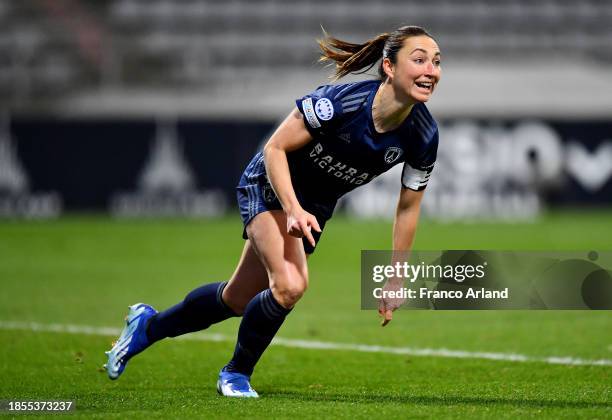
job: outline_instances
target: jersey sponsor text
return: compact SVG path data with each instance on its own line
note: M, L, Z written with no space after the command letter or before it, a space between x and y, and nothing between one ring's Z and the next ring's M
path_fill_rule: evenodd
M323 147L320 143L316 143L309 154L309 156L314 164L327 173L350 184L359 185L369 182L376 176L352 167L338 160L328 153L324 153Z

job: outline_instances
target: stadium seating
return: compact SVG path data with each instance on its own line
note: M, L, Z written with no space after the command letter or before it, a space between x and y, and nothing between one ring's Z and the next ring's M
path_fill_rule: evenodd
M572 56L580 60L594 60L609 65L612 61L612 2L588 0L578 2L567 0L496 0L431 0L427 2L395 0L284 1L280 0L251 1L247 0L120 0L47 2L20 2L0 0L0 81L0 94L14 107L38 106L41 99L90 90L130 88L216 88L236 81L237 77L256 77L272 79L279 73L313 68L317 55L313 39L321 35L321 24L336 36L358 41L403 23L413 23L427 27L435 34L447 57L471 58L502 61L530 57Z

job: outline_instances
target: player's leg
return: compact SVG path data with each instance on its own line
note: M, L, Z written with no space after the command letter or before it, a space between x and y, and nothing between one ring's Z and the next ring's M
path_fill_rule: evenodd
M230 281L207 284L192 290L182 301L165 311L158 313L150 305L138 304L131 306L126 320L127 324L118 340L107 353L108 361L105 367L110 378L115 379L120 376L129 360L155 342L167 337L172 337L205 329L213 324L234 316L239 316L250 299L262 290L268 287L267 273L254 251L250 241L246 241L243 252L237 267Z
M238 338L233 357L220 374L217 390L225 396L256 397L257 393L250 387L249 380L257 362L281 326L286 316L304 293L308 285L308 270L302 240L291 236L286 231L286 218L284 212L276 210L259 213L247 226L247 234L268 274L269 287L256 295L247 305L239 329Z
M263 290L269 287L268 274L265 268L261 262L255 250L251 241L247 238L245 245L240 261L235 271L223 291L222 296L222 301L234 311L237 315L242 315L247 305L253 297Z
M174 337L188 333L203 330L213 324L241 314L249 300L268 285L267 272L257 257L250 241L247 240L237 267L229 282L210 283L197 288L190 292L183 301L165 311L158 314L152 318L147 330L147 335L151 343L167 337Z

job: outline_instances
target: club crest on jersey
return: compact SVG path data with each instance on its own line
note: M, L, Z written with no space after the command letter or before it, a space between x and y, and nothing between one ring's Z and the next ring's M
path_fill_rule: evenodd
M322 98L316 101L315 106L314 106L316 114L321 120L326 121L330 120L334 114L334 110L332 102L326 98Z
M385 163L390 164L394 163L396 161L402 156L403 152L404 151L400 148L396 147L390 147L385 151L384 158Z
M270 184L267 183L263 186L262 191L263 197L265 202L270 203L276 200L276 195L273 189Z

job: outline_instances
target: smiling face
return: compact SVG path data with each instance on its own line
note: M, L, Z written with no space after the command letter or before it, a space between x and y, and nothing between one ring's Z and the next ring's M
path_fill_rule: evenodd
M410 102L425 102L429 100L441 76L441 64L440 51L438 45L432 38L423 35L410 37L404 40L402 48L398 51L395 65L387 57L383 61L383 68L395 90Z

